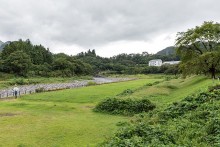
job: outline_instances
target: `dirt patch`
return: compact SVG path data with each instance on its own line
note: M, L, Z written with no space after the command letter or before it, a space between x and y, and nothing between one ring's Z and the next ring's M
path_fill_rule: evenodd
M0 117L9 117L14 116L19 114L11 113L0 113Z

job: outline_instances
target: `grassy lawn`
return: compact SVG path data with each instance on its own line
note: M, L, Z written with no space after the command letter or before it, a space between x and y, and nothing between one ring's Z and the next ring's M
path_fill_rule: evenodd
M42 146L56 147L71 146L94 146L103 141L106 137L110 137L117 129L117 122L124 121L129 121L131 117L118 116L96 113L91 110L95 105L102 100L108 97L113 97L127 89L135 91L133 94L125 96L121 96L121 98L141 98L146 97L156 104L158 109L161 109L173 102L181 99L188 95L200 90L207 88L207 86L212 84L212 80L200 76L187 78L188 79L173 79L165 82L161 75L151 76L138 76L142 79L117 83L106 84L59 91L49 92L23 96L18 100L0 101L0 123L1 121L0 130L1 134L0 139L0 147L2 146L13 147L18 146L22 147L29 146L37 147ZM153 83L156 81L160 81L160 83L152 86L143 86L149 83Z
M151 79L148 77L147 79L143 79L125 82L100 85L74 89L62 90L64 91L49 92L22 96L20 99L7 101L0 101L0 120L1 124L0 129L1 134L0 139L0 146L38 146L89 146L94 146L98 143L103 141L107 137L111 136L117 128L116 123L122 121L128 121L130 117L117 116L102 114L93 112L92 109L95 105L97 103L105 98L114 96L126 89L135 89L149 83L151 83L163 79Z

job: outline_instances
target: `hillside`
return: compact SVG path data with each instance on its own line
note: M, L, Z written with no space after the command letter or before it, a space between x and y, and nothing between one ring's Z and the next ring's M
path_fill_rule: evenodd
M175 53L175 47L171 46L169 47L168 47L164 49L163 49L160 51L155 54L157 55L167 55L165 56L170 55L174 55Z
M219 134L220 124L220 115L219 117L220 110L220 85L216 86L208 87L208 85L213 85L210 80L200 77L192 77L185 80L174 80L153 86L147 87L138 93L131 94L131 98L141 94L153 102L157 105L157 109L152 112L139 115L129 123L120 123L121 128L118 131L113 137L102 144L103 147L112 146L114 147L119 146L172 146L190 146L196 147L198 146L211 147L220 145L220 138Z

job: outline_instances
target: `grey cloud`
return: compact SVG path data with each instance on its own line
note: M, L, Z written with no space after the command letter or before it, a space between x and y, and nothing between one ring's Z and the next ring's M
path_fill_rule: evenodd
M66 44L76 44L85 47L100 45L111 42L123 40L149 40L153 37L161 33L176 31L183 31L184 25L196 24L200 25L204 21L208 20L219 21L220 19L219 7L220 2L217 0L166 0L159 1L151 0L84 0L33 0L24 0L20 1L16 0L0 0L0 36L4 36L4 38L29 38L36 42L56 42Z

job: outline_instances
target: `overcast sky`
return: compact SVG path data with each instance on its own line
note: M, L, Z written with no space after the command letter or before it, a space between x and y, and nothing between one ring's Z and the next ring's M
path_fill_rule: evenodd
M30 39L33 44L41 44L49 48L51 52L56 53L63 52L70 55L74 55L80 52L84 52L90 49L95 49L97 54L104 57L108 57L123 53L141 53L146 51L150 53L154 53L168 46L174 45L176 33L183 31L201 24L205 21L209 21L220 22L220 0L0 0L0 39L4 42L9 40L11 41L21 39L25 40Z

